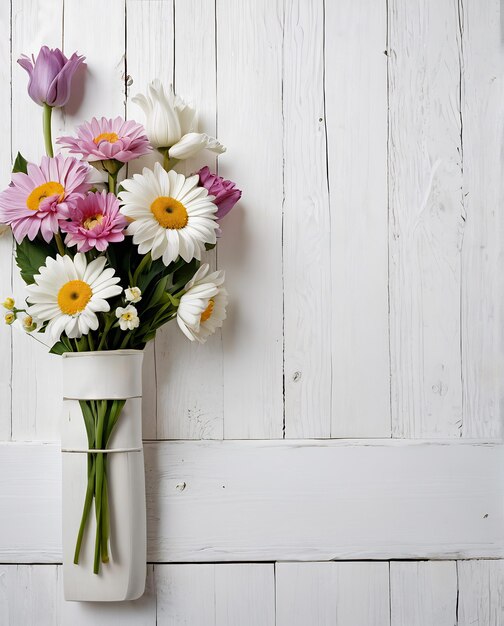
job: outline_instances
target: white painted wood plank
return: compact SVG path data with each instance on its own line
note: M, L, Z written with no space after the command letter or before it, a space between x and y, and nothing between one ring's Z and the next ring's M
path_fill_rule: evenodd
M221 332L217 333L204 345L189 342L174 322L165 327L156 341L158 396L158 422L157 437L164 439L223 439L223 361ZM175 2L175 56L174 79L176 92L195 106L198 112L200 131L216 136L216 92L215 3L196 0L184 0ZM216 168L215 154L205 151L196 158L180 163L176 169L188 176L197 171L204 165L208 165L214 172ZM215 267L216 252L206 253L204 260Z
M407 3L392 0L389 4L389 93L390 277L391 370L393 434L397 437L443 437L460 435L462 412L460 324L461 246L464 224L462 199L460 93L460 53L458 1L416 0Z
M305 626L309 625L329 626L389 626L389 569L387 563L350 562L346 563L276 563L276 586L277 626ZM401 626L407 626L405 621Z
M64 46L67 53L77 51L86 56L87 70L85 74L85 80L81 93L77 91L71 101L70 107L66 107L66 130L79 123L92 117L113 117L125 114L125 0L107 0L105 14L102 0L87 0L84 4L79 0L65 0L64 17Z
M458 626L504 626L504 561L498 560L490 561L461 561L457 563L459 582L459 617Z
M502 138L504 131L504 51L502 44L502 3L497 0L482 2L472 0L460 2L462 14L461 18L463 61L463 97L464 197L467 219L462 251L463 276L461 300L462 304L462 345L464 392L464 437L502 437L504 432L502 400L504 393L504 345L502 332L504 315L504 277L500 269L504 252L504 225L502 211L504 160L502 154Z
M12 144L14 153L19 151L31 162L39 163L44 151L42 128L42 110L27 95L28 75L16 62L22 53L29 55L37 52L43 44L53 47L62 45L62 0L47 3L42 0L13 0L12 5ZM47 354L47 349L23 332L13 332L12 439L56 439L59 433L60 371L59 357ZM25 286L16 267L14 274L14 295L17 302L22 303L26 297Z
M281 438L283 422L282 250L281 236L283 187L282 182L282 26L283 4L280 0L261 0L251 3L238 3L233 0L217 0L217 73L218 135L229 151L220 161L219 174L234 181L245 191L240 206L226 217L225 235L219 245L218 258L219 266L225 268L230 299L228 319L223 329L224 357L224 438Z
M11 157L11 131L10 127L11 111L10 80L11 60L10 56L11 12L10 3L3 2L0 7L0 83L3 87L2 97L0 101L0 119L4 120L2 131L2 141L0 145L0 188L4 188L10 183ZM0 332L0 396L2 400L0 408L0 440L11 439L11 406L12 346L11 331L4 326ZM12 294L12 237L9 230L3 233L0 225L0 302ZM5 309L1 313L6 314Z
M340 0L325 3L325 86L329 184L331 207L331 253L332 297L327 297L324 305L332 310L331 342L332 350L332 437L390 437L390 379L388 301L387 148L387 59L385 55L387 27L386 3L372 0Z
M0 565L0 623L4 626L60 626L66 623L61 621L61 608L58 596L58 579L60 575L59 568L54 565Z
M454 626L457 622L457 570L455 561L437 562L421 561L423 562L390 562L391 626Z
M288 438L329 437L331 417L331 307L327 305L331 300L330 225L327 172L326 168L326 138L324 114L324 8L321 0L310 2L296 1L285 3L283 60L284 179L283 223L283 250L285 354L285 433Z
M156 566L157 614L159 626L177 626L197 624L199 626L252 626L273 626L275 622L275 595L274 564L247 564L214 564L194 565L184 564Z
M426 558L430 559L504 557L504 446L462 441L431 443L382 440L295 441L244 442L152 442L145 445L148 519L148 560L155 562L184 562ZM0 562L57 562L61 559L60 480L60 457L58 445L0 443L0 498L5 512L0 518Z
M87 626L91 624L117 626L156 626L156 601L154 584L153 565L148 566L146 590L141 599L133 602L66 602L63 597L63 582L61 566L51 565L0 565L0 617L2 626L66 626L70 623L74 626Z
M172 0L152 0L148 2L137 0L126 0L127 60L128 99L139 93L145 93L149 82L157 77L167 86L173 82L174 53L173 40L174 36L173 19L174 8ZM163 362L159 373L156 366L157 352L163 345L164 329L147 348L144 358L143 436L154 440L157 436L158 410L165 405L160 403L158 389L164 389L163 379L166 375L166 363ZM128 176L140 172L144 166L152 166L154 162L162 160L158 152L154 153L128 165ZM127 101L127 117L141 123L146 122L141 109L135 104Z

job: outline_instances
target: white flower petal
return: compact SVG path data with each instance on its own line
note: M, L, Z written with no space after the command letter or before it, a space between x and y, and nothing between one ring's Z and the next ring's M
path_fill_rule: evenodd
M192 158L202 150L207 149L219 154L225 152L226 148L216 139L204 133L189 132L185 135L175 144L169 149L169 157L181 160Z

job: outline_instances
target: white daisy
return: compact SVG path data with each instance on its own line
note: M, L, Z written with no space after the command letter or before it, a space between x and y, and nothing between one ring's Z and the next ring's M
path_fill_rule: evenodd
M183 333L192 341L196 340L201 343L205 342L209 335L215 333L216 329L221 327L226 318L227 292L223 285L225 276L223 271L217 271L207 275L209 268L209 264L204 264L198 270L192 279L187 283L184 294L181 298L177 313L177 322Z
M122 288L117 284L120 279L116 276L113 268L104 269L106 258L101 256L88 264L84 253L77 253L73 260L67 255L54 258L48 257L45 265L39 269L39 274L34 276L35 283L27 287L29 307L28 314L42 322L48 321L46 332L52 341L57 342L64 331L69 338L78 338L92 330L97 330L99 323L96 313L110 311L110 306L106 299L121 294Z
M126 233L133 236L133 243L137 245L139 254L145 254L150 251L154 260L161 257L166 267L180 255L187 263L194 258L200 260L206 243L215 244L218 225L216 219L217 206L211 201L215 198L208 195L207 189L198 186L199 176L186 177L173 171L166 172L159 163L155 163L154 171L144 168L142 174L137 174L121 183L124 189L119 196L123 205L120 211L133 221L129 224Z
M121 330L132 330L138 327L140 322L137 310L133 305L129 305L125 307L117 307L116 312L116 317L119 318L119 323Z

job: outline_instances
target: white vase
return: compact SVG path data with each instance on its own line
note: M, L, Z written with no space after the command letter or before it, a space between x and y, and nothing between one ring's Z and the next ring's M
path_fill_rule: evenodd
M136 599L144 593L146 572L146 522L145 479L141 411L143 352L135 350L119 350L98 352L67 353L63 355L62 467L63 562L64 594L65 600L82 601L119 601ZM100 565L99 574L93 574L93 561L96 529L94 503L90 513L83 541L78 565L73 564L74 554L87 486L87 458L88 440L79 400L93 400L116 399L127 400L107 446L112 451L107 454L107 473L110 514L110 562Z

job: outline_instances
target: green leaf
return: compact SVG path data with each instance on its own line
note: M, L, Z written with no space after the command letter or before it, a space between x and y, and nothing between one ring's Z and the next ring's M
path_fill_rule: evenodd
M86 401L80 400L79 402L82 412L85 424L86 431L87 435L89 448L91 448L94 446L95 438L95 428L93 412L90 403Z
M27 173L27 161L22 155L20 152L18 152L12 168L12 173Z
M68 351L68 350L64 344L60 341L53 345L49 351L49 353L59 355L61 355Z
M169 277L170 276L166 275L161 278L156 286L152 295L148 301L148 305L145 310L147 310L157 305L162 298L166 288Z
M30 241L26 236L16 247L16 263L20 271L22 277L26 284L34 284L34 274L39 273L39 268L45 264L48 256L53 256L53 251L51 247L44 243L38 240Z
M62 335L60 339L57 343L53 345L49 352L53 354L61 355L67 352L73 352L73 348L68 337ZM41 332L45 332L45 327L38 331Z

